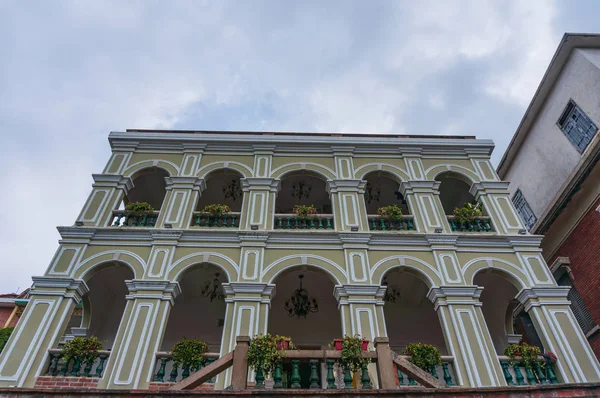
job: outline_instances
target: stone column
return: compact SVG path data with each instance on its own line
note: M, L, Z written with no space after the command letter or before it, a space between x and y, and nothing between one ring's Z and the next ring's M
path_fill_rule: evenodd
M483 315L479 298L483 289L476 286L468 286L456 287L443 286L431 288L427 296L433 303L439 317L449 353L454 357L454 369L457 385L468 387L489 387L506 385L502 370L494 348L492 340Z
M545 350L553 352L557 357L556 370L560 382L567 383L583 383L600 381L600 366L584 334L576 321L569 304L567 297L570 287L562 286L554 287L535 287L521 290L517 297L531 317Z
M147 389L154 372L155 355L159 348L166 328L170 309L174 303L174 299L181 291L178 283L164 280L160 281L132 280L126 282L130 293L127 297L127 303L112 350L107 362L103 379L98 384L98 388L121 389Z
M387 337L383 307L384 303L383 299L385 292L385 287L374 285L339 285L334 288L334 295L338 301L338 307L342 316L343 330L343 334L352 336L358 334L363 338L370 341L369 348L370 351L375 350L374 339L381 337ZM374 388L377 388L378 382L376 363L371 363L368 368Z
M280 180L271 178L253 177L249 177L241 180L244 197L240 222L240 229L251 230L268 230L273 229L274 223L274 214L276 195L280 188Z
M25 310L5 347L0 355L0 387L33 387L38 376L44 374L48 365L48 350L56 347L67 326L74 307L89 290L84 280L76 280L69 278L43 277L33 277L33 287L30 293L30 298Z
M237 336L246 336L253 337L267 332L268 319L271 300L274 296L275 292L275 285L262 283L240 282L223 283L224 291L226 295L226 314L224 324L220 355L222 356L234 350ZM215 389L224 389L230 385L232 373L230 368L218 376L215 382ZM254 381L254 375L251 371L248 376L248 381Z
M525 230L521 220L516 211L510 198L508 190L509 182L499 181L483 181L472 185L469 192L474 196L476 200L482 203L487 213L490 217L495 231L501 234L518 234L520 230Z
M400 186L400 191L406 200L414 216L416 230L419 232L429 233L440 232L451 232L450 228L439 197L439 190L440 182L436 181L403 181Z
M369 231L365 202L364 201L364 196L366 181L360 180L328 180L327 186L334 213L335 228L339 231Z
M76 225L94 226L103 227L111 225L113 217L112 211L118 208L127 191L133 187L133 183L129 177L124 177L120 175L104 174L93 174L94 183L92 186L92 190L81 212L76 220Z
M168 227L177 228L189 228L192 218L192 214L196 205L199 196L206 187L204 179L193 177L166 177L166 195L160 210L160 213L156 222L156 226L160 228Z

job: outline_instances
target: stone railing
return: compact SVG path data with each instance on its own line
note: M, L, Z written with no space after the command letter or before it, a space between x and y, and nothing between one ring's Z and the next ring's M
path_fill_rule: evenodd
M193 212L191 224L192 227L220 228L234 228L239 227L240 212L232 212L218 216L212 215L208 213L202 212Z
M275 214L274 228L280 230L314 229L329 230L334 229L333 215L329 214L324 214L309 216L305 218L298 217L294 214Z
M558 380L552 365L548 364L543 357L539 357L537 361L531 366L526 366L520 362L520 358L518 356L513 362L508 356L498 356L504 375L506 381L508 385L515 385L520 386L525 385L548 384L558 384Z
M170 352L156 352L155 370L154 373L153 382L162 383L162 382L169 383L174 383L187 378L192 374L209 365L219 358L219 353L206 353L204 356L204 361L191 368L189 367L174 366L174 364ZM211 383L214 381L210 380L205 383Z
M44 376L54 376L89 377L94 377L98 378L102 377L105 363L110 354L110 351L100 350L98 352L98 357L91 363L83 363L78 360L63 361L63 349L52 349L48 351L50 357L48 369Z
M450 216L450 214L447 218L450 225L452 231L459 232L494 232L490 223L490 217L486 216L477 217L473 222L462 223L456 220L455 216Z
M159 211L155 211L140 215L133 215L124 210L113 210L113 218L111 226L116 227L154 227L158 218Z
M439 380L444 382L447 387L456 386L453 364L455 359L451 356L442 356L442 364L436 367L433 367L429 372L432 376ZM400 369L396 368L398 384L401 387L419 386L420 384L413 379L410 375L403 374ZM404 356L393 354L394 357L400 357L410 361L410 356Z
M368 215L368 219L369 229L372 231L415 231L414 220L414 216L410 215L404 215L401 219L392 221L388 217L384 217L377 215Z

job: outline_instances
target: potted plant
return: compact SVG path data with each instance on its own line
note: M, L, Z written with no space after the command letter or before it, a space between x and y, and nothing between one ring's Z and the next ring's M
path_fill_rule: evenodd
M462 208L454 208L454 215L456 220L462 224L472 223L476 218L482 216L481 203L474 204L470 203L465 203Z
M300 218L305 219L309 216L318 214L316 209L314 205L294 205L294 206L293 210L295 215Z
M338 338L334 339L332 344L330 344L330 347L336 349L334 350L340 351L342 350L343 340L344 339L336 339Z
M250 342L247 357L248 364L256 373L256 383L255 388L264 388L264 381L266 376L270 375L274 371L276 363L283 357L281 352L278 348L278 342L277 337L268 333L266 334L261 334L253 338ZM279 341L283 342L283 338Z
M150 213L154 211L154 209L149 203L145 202L130 202L125 205L125 209L127 213L133 216L139 216L141 215Z
M367 351L369 342L369 340L363 339L361 342L361 350L363 351Z
M442 363L440 351L432 345L420 343L410 343L403 349L403 355L407 355L410 356L410 362L422 369L431 373L434 368Z
M177 342L171 351L171 355L173 362L173 366L177 367L182 366L183 370L182 377L185 378L189 376L190 369L199 367L197 366L202 363L204 359L204 355L207 351L207 344L203 341L197 338L193 339L188 339L184 336L183 339Z
M354 373L362 369L363 365L366 365L371 361L367 358L362 358L362 351L363 340L360 335L350 336L346 335L343 339L342 344L342 355L341 362L343 367L348 369L350 372Z
M287 336L283 336L277 335L276 334L275 339L277 343L277 349L280 350L284 350L295 349L295 347L291 341L291 338Z
M379 207L377 211L378 215L387 218L391 221L397 221L401 220L403 216L401 208L394 204L394 205L387 206L383 207Z
M7 327L5 328L0 328L0 353L1 353L8 340L14 329L13 327Z
M207 205L203 208L202 212L211 214L213 216L221 216L230 212L231 211L229 207L229 206L221 204L209 204L211 205Z
M524 342L517 344L511 344L505 349L504 354L511 359L511 365L514 365L517 361L527 368L533 366L537 362L539 362L538 358L541 354L540 348L536 346L530 345ZM520 356L520 360L516 358Z
M102 349L102 344L95 335L88 338L82 337L76 337L64 344L62 356L64 362L68 364L69 362L74 361L74 364L70 376L78 376L81 366L85 364L84 376L88 376L94 361L99 355L98 351Z

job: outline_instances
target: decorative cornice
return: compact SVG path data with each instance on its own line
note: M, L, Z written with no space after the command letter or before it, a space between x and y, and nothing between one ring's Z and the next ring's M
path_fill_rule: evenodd
M181 289L179 283L166 280L126 280L125 283L127 286L130 294L126 298L130 300L139 299L156 299L165 301L169 301L173 306L174 300L181 292Z
M383 305L383 298L385 294L386 288L385 286L373 285L336 285L334 288L334 296L340 305L357 303L362 304L368 304Z
M432 287L428 292L427 296L433 303L437 299L449 297L467 297L475 299L479 299L483 290L483 287L472 285L470 286L448 286Z
M278 179L263 177L249 177L240 179L243 191L247 192L251 190L263 191L278 192L280 189L281 181Z
M106 174L91 174L94 181L93 187L109 187L123 189L127 191L131 190L134 186L132 181L130 177L123 177L122 175Z
M165 177L166 187L167 190L176 189L190 189L198 191L204 191L206 188L206 183L204 179L195 177L196 176L188 177L175 176L173 177Z
M266 298L270 299L275 296L276 285L274 284L259 283L245 282L232 282L228 283L224 283L222 284L225 294L229 296L239 294L257 294L262 296L266 296Z
M32 277L33 285L30 295L58 295L71 298L78 302L85 294L89 292L89 288L84 280L60 277L38 276ZM43 289L63 289L63 292L48 290Z
M438 181L416 181L402 181L400 185L399 191L404 197L408 194L417 193L427 193L438 194L439 187L441 183Z
M571 288L570 286L555 286L551 287L536 287L523 289L517 294L516 298L520 303L525 304L531 299L550 298L566 298Z
M503 181L484 181L472 184L469 191L474 197L478 197L480 195L488 193L503 194L508 194L508 188L510 183Z
M361 180L336 179L334 180L328 180L326 189L328 193L349 192L355 192L359 194L364 194L367 181Z

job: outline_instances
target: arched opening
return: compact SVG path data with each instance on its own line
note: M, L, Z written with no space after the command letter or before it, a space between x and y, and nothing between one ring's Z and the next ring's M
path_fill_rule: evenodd
M333 339L342 337L342 323L337 301L333 295L335 285L330 276L314 267L300 266L282 273L275 279L276 289L276 294L271 303L268 324L268 332L274 335L288 336L299 349L308 350L317 350L326 349ZM306 317L296 315L287 310L294 307L292 298L299 287L301 282L314 309L313 298L318 308L318 312L309 312ZM307 361L302 361L299 368L302 388L309 388L310 367ZM291 375L291 367L290 363L284 363L284 386L289 386L289 381L286 375ZM321 368L321 377L323 377L324 368Z
M439 319L432 302L427 297L429 288L422 278L403 268L394 268L385 274L382 281L382 285L387 286L384 309L385 320L391 349L400 355L408 343L421 343L430 344L438 348L443 356L448 354L447 348Z
M205 179L206 189L200 193L192 221L192 226L215 227L238 227L243 201L243 193L240 180L244 177L238 172L230 169L220 169L209 174ZM211 205L224 205L229 208L229 212L218 216L206 211L205 207Z
M332 207L330 198L327 189L326 182L322 177L310 172L304 171L290 173L284 176L281 182L280 190L277 195L275 206L275 228L284 229L301 229L306 228L333 229ZM313 215L309 214L308 217L298 217L294 212L295 206L313 206L318 215Z
M400 183L391 174L381 171L376 171L368 174L363 178L366 182L364 197L369 223L370 230L404 230L414 230L414 224L408 204L404 197L400 192ZM402 218L392 215L379 215L379 209L384 210L390 206L396 206L401 210Z
M126 304L126 297L129 292L125 282L134 278L133 272L129 266L119 262L110 262L99 266L86 280L89 290L75 309L69 322L65 338L69 339L76 336L87 337L96 336L102 343L104 349L110 350L114 343L122 318Z
M222 283L228 282L226 273L214 264L203 263L192 267L184 272L179 281L181 292L176 298L168 319L166 330L160 347L160 351L169 351L176 343L184 337L189 338L199 338L207 343L209 352L217 353L220 351L226 306Z
M482 311L497 354L502 356L505 350L510 344L522 341L543 348L539 337L528 314L522 310L515 298L519 290L503 275L496 272L490 271L488 272L480 272L475 275L474 284L484 288L480 298L482 305ZM519 313L515 313L515 309L520 309Z
M442 206L446 215L453 215L454 209L462 207L466 203L476 204L474 196L469 192L472 184L464 177L459 174L451 172L446 172L437 176L435 180L440 181L440 185L439 189Z
M130 226L153 227L156 223L157 218L166 195L166 182L165 178L170 176L168 172L158 167L152 167L140 171L132 177L132 188L128 190L118 210L114 210L114 216L111 225L123 227ZM140 203L146 203L151 206L152 211L144 207L132 210L128 207Z

